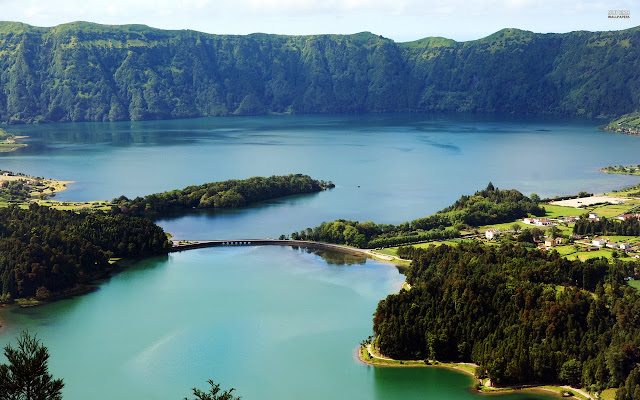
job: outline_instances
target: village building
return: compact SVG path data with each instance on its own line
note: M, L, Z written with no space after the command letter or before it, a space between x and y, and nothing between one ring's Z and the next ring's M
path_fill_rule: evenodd
M553 222L551 220L547 219L540 219L535 222L535 225L542 226L549 226L553 225Z
M500 235L500 231L497 229L487 229L489 230L485 231L485 237L489 240L497 239Z
M594 239L592 240L592 244L598 247L600 247L604 246L607 242L605 239L599 238L598 239Z

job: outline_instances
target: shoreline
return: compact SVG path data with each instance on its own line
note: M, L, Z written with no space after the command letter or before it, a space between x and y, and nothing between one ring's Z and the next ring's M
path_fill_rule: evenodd
M14 152L22 148L28 147L28 144L23 143L19 142L20 139L24 139L30 136L17 136L10 133L10 136L3 140L0 144L0 153L9 153Z
M475 369L477 365L473 363L446 363L435 361L427 363L423 360L397 360L375 353L370 344L365 347L360 346L356 349L358 360L364 364L376 367L404 368L409 367L416 367L423 368L427 367L442 368L461 372L471 376L476 380L476 384L471 387L479 393L489 395L507 393L523 390L530 391L537 391L552 392L563 398L566 391L574 394L570 397L586 400L597 400L592 395L581 389L571 387L564 385L513 385L498 387L491 386L490 379L479 379L471 369Z

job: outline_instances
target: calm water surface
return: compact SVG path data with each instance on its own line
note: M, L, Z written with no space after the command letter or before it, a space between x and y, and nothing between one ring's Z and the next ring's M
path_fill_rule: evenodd
M640 138L597 131L595 121L439 114L392 116L302 116L206 119L136 123L74 124L9 127L9 131L30 136L26 151L0 156L0 168L36 175L76 181L58 199L82 201L141 195L217 180L299 172L335 182L338 188L317 194L270 201L245 209L172 216L157 222L178 238L197 239L274 237L338 218L397 223L428 215L492 181L496 186L549 197L584 190L602 192L639 182L637 177L600 174L599 166L639 163ZM371 333L371 317L380 298L397 291L404 279L394 267L374 261L347 262L285 247L244 247L205 249L144 260L101 284L95 293L33 309L13 309L2 314L8 326L0 335L0 346L11 341L24 327L37 334L52 351L51 367L55 375L66 380L65 399L180 399L194 386L204 388L207 378L236 389L245 399L330 398L379 399L478 399L469 376L445 370L374 368L354 361L353 349ZM545 395L520 393L499 398L510 399L547 399Z

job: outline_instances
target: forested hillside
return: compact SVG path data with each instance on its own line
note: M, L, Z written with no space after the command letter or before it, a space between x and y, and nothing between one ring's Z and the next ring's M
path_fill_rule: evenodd
M580 115L591 116L616 116L636 110L640 104L640 28L611 32L576 32L565 34L539 34L513 29L505 29L480 40L460 42L439 38L430 38L408 43L398 43L370 33L346 35L286 36L259 34L243 36L222 36L189 31L164 31L139 25L106 26L82 22L43 28L3 21L0 25L0 122L25 123L59 121L107 121L161 119L226 115L252 115L268 113L337 113L419 111L435 110Z
M637 263L610 262L603 258L586 261L570 261L553 252L526 249L517 245L487 246L476 243L464 243L457 246L442 246L415 250L412 264L406 275L412 289L388 297L379 303L374 319L375 344L383 354L400 359L435 359L473 362L479 364L479 375L488 374L494 384L564 382L598 392L607 387L622 387L616 399L637 399L640 392L640 324L640 293L624 283L624 277L635 274L639 267Z
M45 300L53 293L64 291L102 276L111 269L108 261L110 257L144 256L167 252L170 245L163 230L146 218L130 217L124 215L110 216L98 214L83 214L57 210L32 204L27 210L12 206L0 209L0 274L1 294L0 301L7 302L14 298L35 296L40 299Z

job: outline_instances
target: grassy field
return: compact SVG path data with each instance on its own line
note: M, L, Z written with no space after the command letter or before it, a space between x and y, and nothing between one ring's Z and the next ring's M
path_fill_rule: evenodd
M636 236L602 236L604 237L610 241L617 243L625 243L627 242L633 244L631 245L640 243L640 237Z
M636 290L640 290L640 280L634 280L630 281L627 281L627 284L631 287L635 288Z
M80 202L61 202L49 200L36 200L34 202L42 206L52 207L52 208L60 210L73 210L75 211L85 209L90 210L109 211L112 204L108 202L102 201Z
M514 224L519 226L521 230L522 229L529 227L531 227L531 225L526 224L520 221L514 221L516 222L511 222L498 224L488 225L478 227L477 230L480 232L484 232L489 229L497 229L501 231L512 230L512 227Z
M602 390L601 397L603 400L613 400L615 399L615 395L617 391L617 389L615 388L611 388L603 391Z
M545 216L547 218L556 218L570 216L578 216L586 212L588 210L571 207L561 206L549 204L542 204L546 211Z
M393 256L397 256L397 247L392 247L394 248L387 248L373 251L375 252L373 253L379 253Z
M563 245L554 247L553 250L557 251L560 255L565 256L573 254L578 252L572 243L568 245Z
M610 218L618 215L623 214L633 207L638 205L640 203L636 200L627 202L626 204L618 204L598 206L592 209L591 212L598 213L599 216Z
M565 257L568 259L573 260L578 259L584 261L588 259L604 257L608 259L612 259L612 252L607 250L596 250L598 251L584 252L580 252L571 254Z

